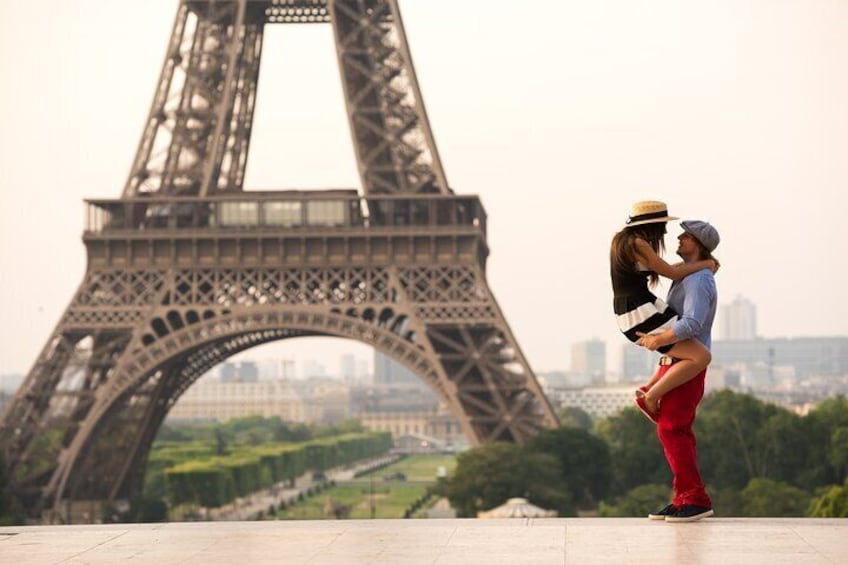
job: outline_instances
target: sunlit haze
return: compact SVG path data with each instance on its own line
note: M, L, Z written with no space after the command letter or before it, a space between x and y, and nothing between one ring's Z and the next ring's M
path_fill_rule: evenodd
M652 0L544 1L525 5L487 0L401 0L400 6L426 108L450 185L458 193L479 194L489 215L488 281L531 366L538 371L568 368L571 343L597 337L607 342L610 369L616 370L622 344L613 319L607 246L635 200L664 199L673 215L711 221L720 232L718 287L722 304L741 294L757 305L762 336L848 335L846 229L848 162L848 2L816 2ZM85 270L82 199L120 197L153 96L178 2L165 0L131 3L101 0L27 2L0 0L0 264L0 295L4 300L0 330L0 374L28 371L82 280ZM246 189L360 187L329 25L280 25L267 28ZM322 359L334 370L342 353L371 356L365 345L315 339L278 345L285 356ZM671 223L666 247L672 256L679 228Z

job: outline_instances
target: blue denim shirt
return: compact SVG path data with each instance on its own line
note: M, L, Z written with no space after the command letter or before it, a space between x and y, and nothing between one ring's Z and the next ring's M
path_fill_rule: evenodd
M694 338L701 342L709 350L711 346L711 330L717 308L717 291L712 270L704 269L673 283L668 294L667 303L681 316L672 328L675 335L680 340Z

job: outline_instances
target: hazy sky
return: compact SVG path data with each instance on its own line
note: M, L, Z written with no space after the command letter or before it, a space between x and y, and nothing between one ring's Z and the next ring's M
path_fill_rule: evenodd
M848 335L848 244L848 0L653 0L537 1L524 6L493 0L400 0L420 86L450 184L458 193L479 194L489 215L489 282L530 363L537 370L568 368L571 343L596 336L606 341L614 364L625 341L615 330L608 277L608 244L636 199L667 200L674 215L711 221L721 233L719 287L721 303L743 294L758 304L760 333L765 336ZM119 198L152 100L178 1L150 0L141 4L103 0L0 0L0 297L0 373L28 371L82 279L85 269L82 198ZM278 25L267 27L254 130L246 189L359 187L329 25ZM331 357L350 350L367 356L368 349L338 342L291 340L282 350L303 357ZM668 244L673 252L679 228L671 224Z

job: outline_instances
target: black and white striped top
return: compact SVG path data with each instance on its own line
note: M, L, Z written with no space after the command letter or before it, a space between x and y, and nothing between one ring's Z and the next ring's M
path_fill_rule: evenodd
M648 289L648 278L651 272L638 263L632 271L611 269L611 277L614 295L613 305L619 329L630 341L634 342L638 340L637 332L648 334L659 332L671 327L677 319L678 314L662 300L658 298Z

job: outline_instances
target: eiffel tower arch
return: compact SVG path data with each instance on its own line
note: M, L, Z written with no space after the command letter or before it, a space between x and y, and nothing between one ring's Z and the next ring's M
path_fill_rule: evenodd
M302 336L336 336L366 343L416 372L454 412L471 444L500 440L522 442L557 420L486 281L486 214L477 196L455 194L447 184L422 101L396 0L180 0L159 83L128 179L120 199L86 201L87 217L83 238L87 254L87 273L0 423L0 445L10 473L10 489L35 514L59 516L66 504L82 501L116 502L139 493L150 446L171 405L205 372L231 355L263 343ZM266 23L328 23L332 26L361 184L361 190L244 192L243 187Z

